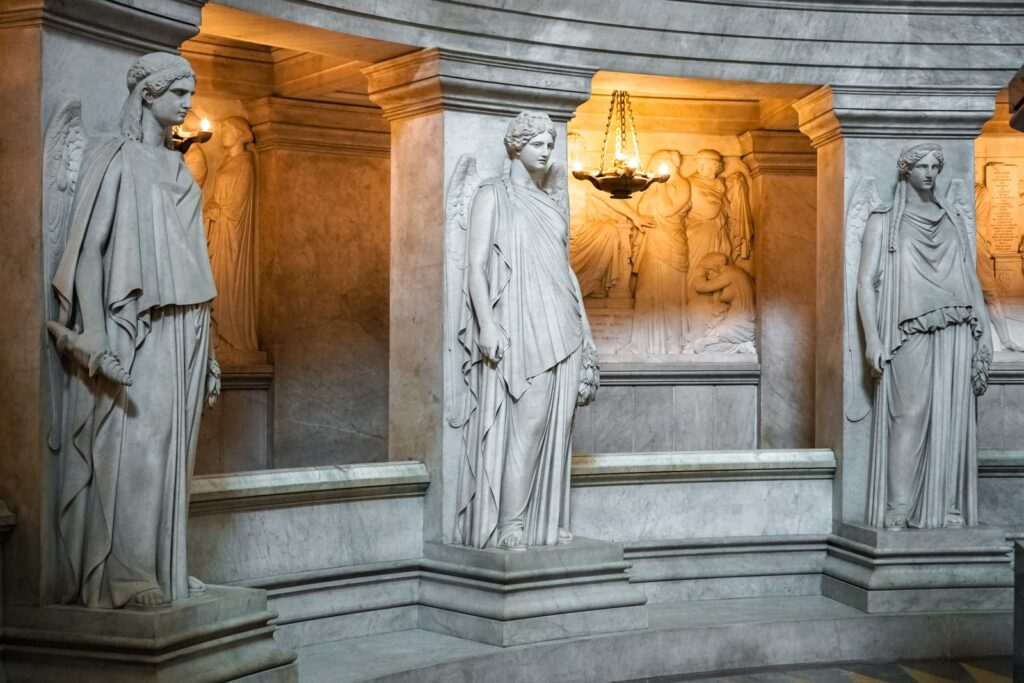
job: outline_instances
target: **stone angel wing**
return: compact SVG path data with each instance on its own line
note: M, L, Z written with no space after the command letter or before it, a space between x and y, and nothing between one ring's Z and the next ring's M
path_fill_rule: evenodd
M448 384L447 391L448 403L447 407L448 419L452 427L461 427L468 418L470 410L469 392L464 382L462 368L466 356L460 334L467 321L469 313L466 300L466 256L471 205L482 178L478 175L476 158L465 153L458 160L448 185L445 207L446 212L445 239L445 343Z
M854 422L864 419L871 411L871 396L866 365L863 358L856 293L859 266L865 229L870 215L882 206L874 177L864 177L855 190L847 212L845 237L845 280L844 289L846 322L845 326L846 350L851 371L844 388L847 419Z
M973 264L971 245L977 234L975 218L975 194L969 192L966 183L961 179L953 179L945 198L946 208L956 216L965 259ZM993 359L992 348L980 344L972 359L972 386L976 397L986 393L991 363ZM985 239L980 236L976 239Z
M45 134L43 155L44 201L43 250L44 266L43 275L47 284L52 282L66 244L74 195L84 151L89 141L82 122L80 99L74 98L61 103L51 118ZM63 366L64 361L55 345L50 344L47 354L46 371L51 414L49 428L48 443L51 450L57 451L60 447L64 389L68 375ZM59 301L53 293L45 299L46 321L56 320L59 313Z
M737 171L725 177L727 208L728 226L733 249L732 260L737 261L751 258L751 250L753 238L753 218L750 204L748 183L745 175L741 172Z
M569 201L567 177L567 171L565 165L560 162L555 161L550 164L544 180L542 190L554 199L562 209L566 216L568 216L569 210Z

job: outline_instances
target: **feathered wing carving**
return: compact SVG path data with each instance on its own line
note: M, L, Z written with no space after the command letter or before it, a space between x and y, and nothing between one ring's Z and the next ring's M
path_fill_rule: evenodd
M956 216L965 257L973 263L970 246L972 239L976 239L977 231L975 217L975 208L974 193L969 193L967 184L961 179L954 179L951 183L945 199L946 205ZM993 356L990 346L979 344L977 349L972 358L972 387L976 396L981 396L987 391L988 377Z
M728 175L725 179L726 191L728 226L733 249L732 260L736 261L751 258L753 235L753 218L749 198L748 182L745 175L738 171Z
M567 171L565 165L559 162L552 162L546 174L542 189L555 200L567 215L569 211L569 201L567 177Z
M72 206L81 162L88 140L82 121L80 99L74 98L61 103L51 118L45 134L43 156L43 196L44 216L43 237L44 277L49 296L45 297L45 312L47 321L57 320L59 312L59 303L50 286L66 244ZM50 420L48 438L49 447L56 452L60 447L64 396L68 375L63 366L64 361L55 345L51 344L47 353L46 371L50 404Z
M445 252L445 347L451 369L446 374L448 378L448 418L451 425L459 428L469 415L469 393L464 381L462 369L465 354L458 336L467 312L466 295L466 256L471 205L476 191L480 184L476 160L472 155L464 154L459 158L449 182L446 199Z
M844 387L847 419L854 422L864 419L871 410L871 393L865 390L867 378L867 368L862 356L856 295L859 266L865 229L870 215L882 206L874 177L864 177L855 190L847 212L845 236L845 282L844 286L846 322L845 326L846 346L850 371Z

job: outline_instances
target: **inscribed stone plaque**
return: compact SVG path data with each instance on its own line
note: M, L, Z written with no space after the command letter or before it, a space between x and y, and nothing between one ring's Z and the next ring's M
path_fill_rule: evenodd
M1017 165L999 162L985 164L985 185L989 189L991 200L991 209L989 225L991 250L994 255L1017 254L1021 233L1019 188L1020 170Z

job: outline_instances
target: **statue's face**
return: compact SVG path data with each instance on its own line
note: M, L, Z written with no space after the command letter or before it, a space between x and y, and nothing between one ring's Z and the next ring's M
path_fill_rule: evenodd
M239 131L233 125L221 125L221 142L223 147L229 148L234 146L241 138Z
M705 158L698 158L696 165L697 171L703 178L713 179L718 175L720 168L720 162L713 159Z
M941 166L933 153L930 153L919 160L907 173L907 180L915 189L922 190L930 190L934 189L935 181L940 171Z
M164 93L152 99L146 96L146 100L154 117L161 126L165 128L182 124L190 108L196 85L194 78L189 77L175 80Z
M528 171L533 172L543 170L547 168L554 145L554 139L549 133L544 132L530 139L519 153L518 157Z

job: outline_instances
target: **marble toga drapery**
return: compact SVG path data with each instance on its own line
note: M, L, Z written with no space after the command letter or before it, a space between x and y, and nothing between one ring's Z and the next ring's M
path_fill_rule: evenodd
M467 356L462 370L470 393L469 413L461 422L463 441L455 535L458 542L480 548L493 547L506 528L499 529L499 517L505 526L522 525L525 545L556 545L559 527L567 527L571 428L580 378L584 315L567 257L568 221L564 210L541 190L513 189L507 177L483 182L477 193L492 192L496 207L491 226L491 243L486 272L494 319L507 343L507 352L496 365L485 359L475 343L477 332L468 297L458 336Z
M972 390L972 360L982 333L973 305L971 272L974 265L966 239L966 230L945 208L935 221L903 210L898 196L894 208L881 212L886 243L883 248L877 312L880 337L889 361L876 384L869 483L868 524L886 527L904 522L915 529L977 524L976 400Z
M170 600L188 597L185 544L188 491L205 391L211 301L215 295L201 219L201 194L179 153L118 138L101 143L84 158L69 230L69 239L52 285L61 303L60 322L69 327L79 319L75 294L76 271L86 231L98 229L95 209L102 187L116 186L116 202L103 259L103 307L108 347L132 375L132 386L118 386L75 365L68 390L67 411L59 464L57 600L94 607L121 607L135 594L158 587Z

